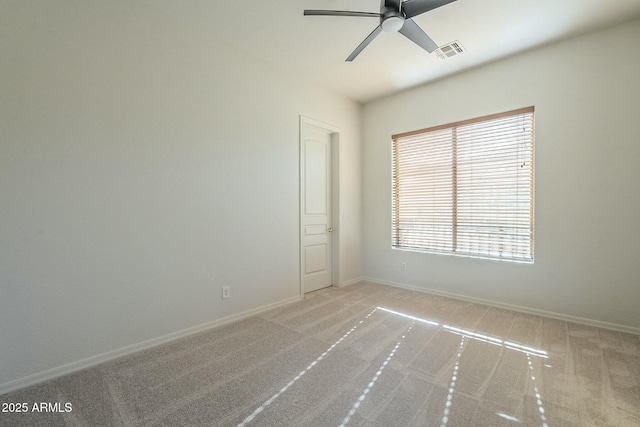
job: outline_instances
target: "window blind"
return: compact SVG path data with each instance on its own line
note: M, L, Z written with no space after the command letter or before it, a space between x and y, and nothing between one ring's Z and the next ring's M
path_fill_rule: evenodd
M392 246L395 248L527 262L533 261L534 143L534 107L518 110L392 136L393 144Z

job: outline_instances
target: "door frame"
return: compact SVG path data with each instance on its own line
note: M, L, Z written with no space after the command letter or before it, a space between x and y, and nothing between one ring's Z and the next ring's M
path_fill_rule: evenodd
M331 260L330 260L332 271L331 286L339 285L339 248L340 220L339 191L340 185L339 150L340 132L339 128L305 116L299 115L299 122L299 237L299 290L301 299L304 298L304 245L303 238L304 234L303 211L303 202L305 199L304 170L303 127L308 127L315 128L329 134L331 139L331 226L333 230L331 238Z

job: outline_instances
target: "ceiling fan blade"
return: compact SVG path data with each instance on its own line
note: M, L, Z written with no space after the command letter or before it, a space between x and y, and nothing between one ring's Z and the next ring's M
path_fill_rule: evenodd
M398 31L412 41L430 53L437 49L438 47L436 43L411 19L406 19L402 28Z
M404 12L406 18L411 18L413 17L453 2L454 0L408 0L402 3L402 8Z
M365 39L349 56L346 60L347 61L353 61L360 52L382 31L382 28L380 24L379 26L375 28L371 34L365 38Z
M304 16L336 16L359 17L373 17L380 18L381 14L379 13L362 12L352 11L323 10L304 10Z

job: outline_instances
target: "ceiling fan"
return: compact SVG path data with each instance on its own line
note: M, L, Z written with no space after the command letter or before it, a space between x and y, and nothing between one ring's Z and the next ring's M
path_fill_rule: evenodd
M381 31L392 32L399 32L425 50L430 53L437 49L438 45L411 19L416 16L450 3L456 0L381 0L380 13L349 11L327 10L304 10L304 15L309 16L335 16L358 17L375 17L380 19L380 23L349 56L345 61L353 61L356 57Z

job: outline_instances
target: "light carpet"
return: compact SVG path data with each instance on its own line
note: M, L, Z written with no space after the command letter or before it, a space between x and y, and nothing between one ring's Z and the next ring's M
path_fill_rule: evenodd
M5 426L435 426L640 426L640 336L622 333L365 282L340 289L328 288L306 295L304 301L167 344L41 384L0 396L0 402L54 402L71 404L71 412L0 414L0 425Z

